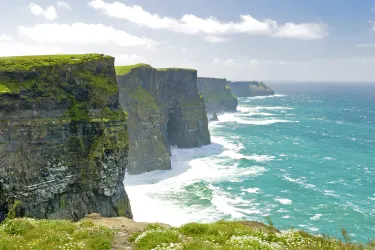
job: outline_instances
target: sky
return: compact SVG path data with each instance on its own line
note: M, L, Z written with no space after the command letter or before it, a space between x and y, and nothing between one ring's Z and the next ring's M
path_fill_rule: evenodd
M170 67L193 68L198 70L198 76L225 78L234 81L239 80L341 82L375 82L375 0L316 0L312 1L282 0L119 0L0 0L0 56L72 53L101 53L115 56L115 65L126 65L138 63L147 63L155 67Z

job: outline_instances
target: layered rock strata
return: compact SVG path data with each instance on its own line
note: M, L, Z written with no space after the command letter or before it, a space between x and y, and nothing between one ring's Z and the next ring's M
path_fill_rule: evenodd
M206 104L206 108L208 113L220 112L225 111L236 111L237 106L238 102L236 97L229 88L226 83L226 79L213 78L201 77L197 77L197 84L199 92L203 97Z
M129 201L123 186L123 181L126 169L129 144L126 122L127 114L120 108L114 66L114 58L96 54L88 55L68 55L0 58L0 213L6 213L10 205L18 199L22 204L20 215L41 218L58 218L77 220L92 212L97 212L104 216L123 216L132 217Z
M128 124L130 140L129 161L127 170L129 174L138 174L159 169L163 170L171 168L170 153L170 145L176 146L180 148L186 148L199 147L210 143L210 135L208 129L208 123L205 104L203 98L199 95L196 83L197 75L197 71L188 69L176 69L172 68L164 69L156 69L144 64L116 67L117 80L120 90L120 103L125 110L129 113L129 120Z
M252 81L246 82L248 81L240 82L232 82L228 81L227 83L229 87L232 91L237 97L248 97L261 96L265 96L274 95L275 93L272 89L267 86L262 82Z

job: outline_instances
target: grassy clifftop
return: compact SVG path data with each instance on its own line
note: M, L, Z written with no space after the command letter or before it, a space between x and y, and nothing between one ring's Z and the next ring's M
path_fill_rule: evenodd
M134 69L139 68L150 68L155 69L155 70L160 72L173 71L185 70L195 72L197 71L194 69L175 68L153 68L151 65L147 64L140 63L140 64L131 65L121 66L115 66L116 74L117 75L125 75L129 73Z
M270 250L279 249L289 249L298 250L303 249L326 250L366 250L375 249L375 241L364 244L350 243L347 234L343 234L346 242L336 239L323 236L317 236L309 234L303 231L291 230L281 232L272 226L257 222L233 222L221 221L209 224L190 223L178 228L158 224L138 223L123 217L113 218L105 218L93 214L77 223L64 220L36 220L27 218L8 220L0 226L0 250L21 249L109 249L170 250L229 250L262 249Z
M8 72L19 71L27 71L33 68L51 66L67 64L74 64L96 60L106 58L113 58L102 54L62 54L60 55L44 55L26 56L4 57L0 57L0 71Z

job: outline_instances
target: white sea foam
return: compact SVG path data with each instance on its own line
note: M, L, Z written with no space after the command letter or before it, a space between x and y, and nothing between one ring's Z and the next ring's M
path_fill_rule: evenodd
M277 201L281 203L282 204L288 205L292 204L292 200L284 198L277 197L276 199L275 197L275 201Z
M235 162L229 166L219 164L224 157L229 157L242 148L242 144L226 140L222 137L217 137L213 136L211 145L205 146L200 148L186 149L182 149L172 148L172 169L167 171L154 171L135 176L126 175L125 180L126 189L130 199L135 221L162 222L177 226L192 221L208 222L220 219L223 215L229 215L234 218L239 218L243 217L247 214L262 214L258 209L258 205L251 205L250 202L237 197L232 197L224 191L214 187L211 183L215 183L220 181L241 182L243 179L263 174L267 169L262 166L253 166L245 168L239 168ZM189 197L188 192L194 192L189 195L196 195L205 200L210 200L212 206L203 205L198 202L194 204L185 205L183 196ZM270 156L254 155L244 156L261 162L273 159ZM191 191L187 191L185 187L196 186L203 182L203 189L210 190L209 194L201 189ZM248 209L237 208L238 205L246 206ZM150 213L150 207L152 207L152 213ZM186 198L187 201L191 199Z
M254 194L255 193L260 193L261 192L259 188L249 188L245 189L242 189L248 193Z
M324 190L324 194L328 196L339 197L339 195L335 194L334 191L330 190Z
M252 125L270 125L276 123L289 123L298 122L300 121L295 121L280 119L244 119L240 117L242 116L237 116L236 114L230 113L225 113L227 114L220 115L218 116L219 120L220 121L216 123L230 122L234 122L239 124Z
M269 113L263 112L252 112L248 113L238 113L234 115L240 117L245 117L260 116L276 116L276 114Z
M314 191L316 186L313 184L309 184L305 182L307 181L305 181L300 178L296 179L292 178L291 177L287 175L283 175L283 177L284 179L293 183L299 184L301 186L308 189L314 189Z
M315 214L314 216L310 217L310 220L319 220L321 218L322 214Z
M251 100L256 100L270 98L284 97L288 95L276 94L275 95L263 96L248 97L244 98L240 98L241 101L244 102L251 102Z
M242 154L235 151L231 151L227 150L229 151L225 151L218 156L221 157L229 157L229 158L238 160L242 159L253 160L259 162L264 162L273 160L275 158L274 156L264 155L257 155L255 154L246 156Z
M336 160L336 158L330 157L325 157L322 159L327 160Z
M294 109L290 107L276 106L253 106L239 105L237 108L238 111L243 113L246 112L258 112L264 110L274 111L281 110L292 110ZM269 114L271 113L267 113L265 114Z

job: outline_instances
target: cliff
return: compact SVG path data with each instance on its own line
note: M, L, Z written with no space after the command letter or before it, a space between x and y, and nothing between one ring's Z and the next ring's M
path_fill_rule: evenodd
M206 106L207 112L212 113L216 112L229 111L236 111L237 106L238 102L236 96L234 96L231 90L226 84L226 79L211 78L201 77L197 77L197 84L199 93L203 96Z
M129 158L129 162L127 170L129 174L137 174L158 169L171 169L170 156L170 144L182 148L189 148L202 146L210 143L210 135L208 129L208 123L204 101L199 95L196 83L197 71L188 69L156 69L144 64L116 67L117 80L120 90L120 104L129 114L129 120L128 125L130 141Z
M232 82L228 81L227 83L230 88L234 94L238 97L248 97L261 96L265 96L274 95L275 94L273 90L261 82L254 81L248 82Z
M18 200L22 202L21 215L39 218L61 218L77 220L92 212L97 212L105 216L125 216L132 217L128 199L123 186L123 180L126 169L129 143L126 124L127 114L120 108L114 66L114 58L96 54L88 55L64 55L0 58L0 212L4 214L9 209L8 205Z

